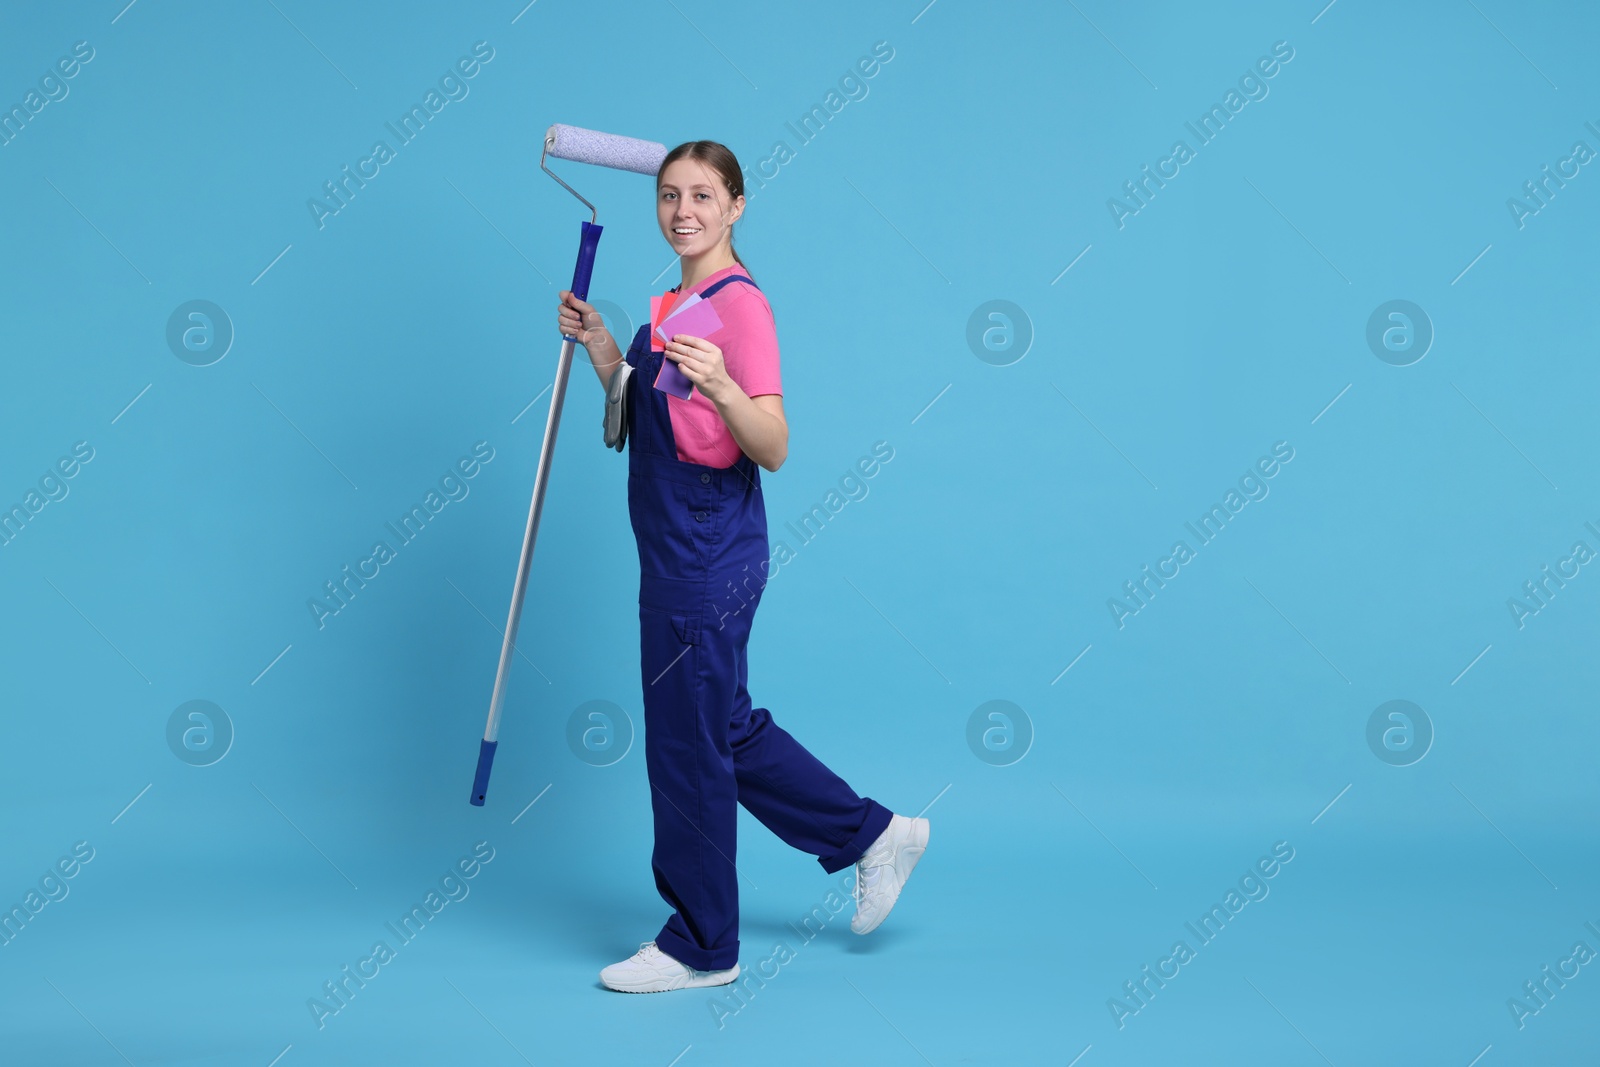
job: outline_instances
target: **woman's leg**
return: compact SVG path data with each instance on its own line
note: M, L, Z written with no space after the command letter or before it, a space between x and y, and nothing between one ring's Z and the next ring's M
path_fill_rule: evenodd
M753 708L747 689L747 648L754 603L746 610L718 618L641 607L641 663L645 716L645 745L655 831L652 865L659 893L675 909L655 939L662 952L699 971L731 968L738 959L737 805L741 803L787 844L814 855L827 873L851 867L890 824L892 812L874 800L859 795L773 721L767 708Z
M753 707L747 688L748 621L754 610L754 602L747 609L735 652L737 686L728 733L738 788L737 800L788 845L814 855L829 874L853 865L891 822L892 811L872 799L860 796L773 720L768 709Z
M655 939L661 951L697 971L732 968L738 959L738 874L735 866L738 788L727 733L728 713L735 696L733 652L721 634L702 628L700 617L641 607L641 663L644 700L646 761L651 790L655 832L652 866L658 891L674 911Z

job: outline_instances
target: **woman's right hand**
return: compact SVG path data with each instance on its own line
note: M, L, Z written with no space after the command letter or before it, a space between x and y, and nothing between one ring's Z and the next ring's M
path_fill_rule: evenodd
M575 337L580 345L588 348L595 343L603 344L608 335L602 316L592 305L579 299L570 291L561 291L558 309L558 329L563 337Z

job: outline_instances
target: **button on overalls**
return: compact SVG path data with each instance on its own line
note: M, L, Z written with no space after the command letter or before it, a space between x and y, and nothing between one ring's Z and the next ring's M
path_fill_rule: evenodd
M676 910L654 939L662 951L697 971L732 968L739 955L735 807L740 803L787 844L813 855L829 874L854 864L890 823L891 810L858 794L752 703L746 688L748 639L769 564L766 517L757 464L741 453L733 467L721 468L678 460L666 394L652 387L665 355L651 350L649 325L641 326L625 358L633 367L628 408L629 510L639 552L641 657L646 757L654 821L653 873L661 897ZM702 291L703 300L728 283L755 284L735 274Z

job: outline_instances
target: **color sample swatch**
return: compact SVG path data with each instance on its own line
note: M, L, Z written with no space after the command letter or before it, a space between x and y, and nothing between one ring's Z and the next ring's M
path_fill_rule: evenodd
M671 311L657 331L662 341L666 341L676 334L684 334L705 339L722 328L723 324L709 301L700 300L697 295L688 298Z
M666 316L670 314L680 295L674 292L651 297L651 331L650 335L651 351L659 352L663 350L663 343L656 333L656 328L660 326Z
M652 344L661 343L663 348L666 340L677 334L706 338L722 328L722 323L709 301L703 300L699 294L691 294L669 308L665 313L666 317L653 331ZM653 386L686 401L691 394L693 385L673 361L665 360Z

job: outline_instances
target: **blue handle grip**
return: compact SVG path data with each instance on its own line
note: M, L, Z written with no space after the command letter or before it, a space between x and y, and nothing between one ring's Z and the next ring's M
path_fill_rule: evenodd
M570 291L580 300L587 301L597 247L603 227L584 220L582 224L581 243ZM576 342L576 338L563 335L563 339Z
M580 249L574 275L571 291L581 299L587 300L597 246L604 227L585 221L581 223L582 231Z
M481 740L480 751L470 803L475 806L484 806L486 790L498 741Z

